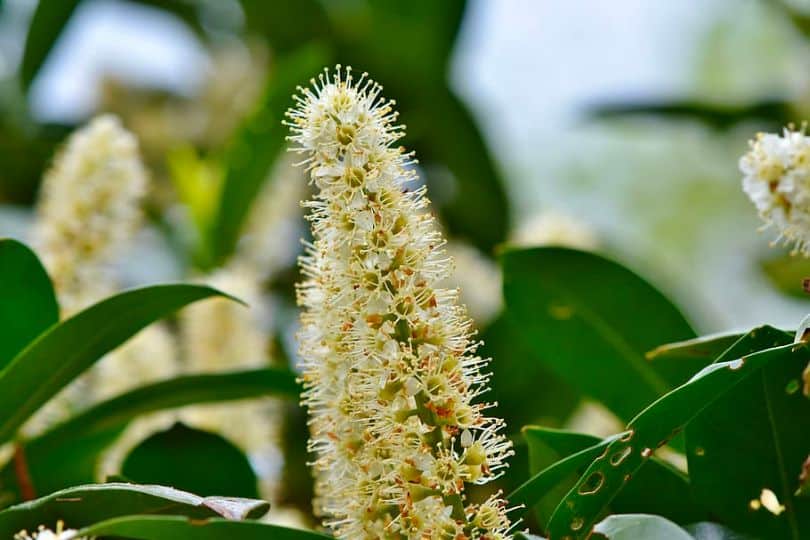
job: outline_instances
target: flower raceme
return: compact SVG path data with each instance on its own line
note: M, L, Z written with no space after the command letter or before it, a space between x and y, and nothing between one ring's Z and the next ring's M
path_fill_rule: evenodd
M786 127L782 135L767 133L759 133L750 143L750 150L740 159L740 168L744 175L743 182L743 189L755 205L760 215L767 224L776 226L779 234L777 241L782 240L795 246L795 252L810 256L810 138L805 133L804 129L797 131Z
M140 203L147 186L146 174L138 155L138 146L135 137L123 128L116 116L104 115L96 118L71 136L43 181L34 236L36 247L53 280L63 309L72 313L108 294L113 288L105 268L136 230L141 217Z
M505 502L495 495L480 505L466 503L465 485L486 483L500 474L513 450L500 431L504 421L485 415L490 405L477 400L487 389L486 360L477 356L471 321L458 301L458 291L439 288L438 283L451 274L453 262L445 253L444 242L430 214L424 186L412 190L414 155L394 145L405 133L391 102L381 97L381 88L364 74L356 79L349 68L338 67L331 73L327 70L294 97L297 105L286 114L291 136L317 190L312 200L305 202L314 237L300 261L305 278L298 288L298 302L304 307L298 341L303 362L304 402L310 411L311 449L315 454L316 509L337 537L354 539L503 539L512 532Z

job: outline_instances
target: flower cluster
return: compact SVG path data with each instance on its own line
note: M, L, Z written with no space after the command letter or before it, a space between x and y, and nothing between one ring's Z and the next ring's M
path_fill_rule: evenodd
M443 250L444 242L429 212L424 187L414 188L413 155L394 145L404 135L392 102L380 97L381 86L340 66L331 74L327 69L308 89L300 88L296 107L287 113L291 135L318 191L307 203L314 239L300 262L306 279L298 288L299 303L304 307L299 338L303 367L304 401L310 411L311 449L316 455L316 509L338 537L353 539L502 539L512 531L505 502L496 496L479 505L466 504L466 484L484 483L499 475L513 449L500 432L503 421L484 415L488 405L477 399L486 391L488 375L482 371L488 361L476 356L470 320L458 300L458 292L436 286L452 272L452 261Z
M55 531L42 526L39 527L37 531L30 533L28 531L24 530L14 535L14 540L83 540L76 537L76 531L71 529L64 529L64 524L59 520Z
M85 127L73 134L44 179L38 209L38 217L34 232L34 242L40 255L54 282L63 310L70 313L109 293L106 276L106 268L123 244L136 230L140 217L139 203L146 189L146 175L138 155L137 140L123 128L117 118L109 115L96 118Z
M744 175L743 188L755 205L760 215L768 225L775 225L779 233L778 239L795 245L795 252L800 252L805 255L810 255L810 139L803 130L797 131L785 129L782 135L767 133L759 133L756 138L750 142L750 151L740 159L740 169Z

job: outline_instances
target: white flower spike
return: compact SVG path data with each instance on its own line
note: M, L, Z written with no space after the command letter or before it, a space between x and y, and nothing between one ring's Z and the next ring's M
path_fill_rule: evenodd
M444 250L444 242L429 211L424 187L414 188L413 155L394 145L405 133L391 102L381 97L381 88L364 74L355 79L350 68L327 70L294 97L298 105L287 113L291 136L317 189L313 199L306 203L314 237L301 261L305 279L297 291L303 310L299 340L303 364L304 400L310 412L311 448L316 455L316 509L339 539L504 539L512 534L505 502L496 496L480 505L466 504L466 484L482 484L498 476L513 452L509 442L500 432L504 421L484 415L489 406L476 399L487 390L488 374L483 371L488 361L476 356L470 319L458 301L458 290L441 288L436 284L451 273L453 263Z
M760 133L750 143L750 150L740 159L740 168L744 175L743 182L743 189L755 205L760 215L767 225L774 225L780 234L776 240L795 245L794 253L800 253L806 256L810 255L810 138L805 133L805 128L797 131L787 127L781 135L769 133Z
M54 282L63 310L72 313L108 294L113 288L106 267L137 229L141 216L140 203L147 186L146 174L138 155L138 146L135 137L123 128L115 116L105 115L96 118L70 137L44 179L38 209L38 218L34 233L34 244Z

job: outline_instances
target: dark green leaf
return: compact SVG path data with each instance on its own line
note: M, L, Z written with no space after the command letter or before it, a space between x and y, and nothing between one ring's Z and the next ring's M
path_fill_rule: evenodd
M683 373L696 373L711 363L738 340L743 334L715 334L667 344L661 345L646 353L647 360L658 369L663 370L684 369Z
M248 521L228 521L220 519L194 520L178 516L128 516L101 522L78 532L82 536L112 536L129 539L152 540L222 540L226 538L237 538L241 540L327 540L331 537L315 532L289 528Z
M29 87L47 58L52 48L62 33L80 0L40 0L32 17L27 36L20 71L20 78L25 90Z
M609 104L592 107L588 115L597 118L611 118L633 116L644 116L696 120L718 129L728 129L739 123L757 120L764 120L776 130L794 120L795 112L792 104L784 99L771 99L741 105L692 101L654 102L621 104Z
M120 434L135 417L148 413L198 403L209 403L273 395L296 399L301 391L293 373L284 369L269 368L249 371L185 376L144 386L93 406L35 438L20 443L25 453L35 491L45 493L71 486L94 481L100 455ZM12 465L7 465L0 473L0 484L9 489L16 488L16 480ZM17 498L15 493L8 494Z
M323 4L317 0L274 0L270 2L263 0L239 0L245 15L246 24L249 31L262 35L266 39L274 50L286 54L314 40L331 40L333 31Z
M288 128L281 123L285 112L292 104L291 96L297 85L302 85L318 73L326 58L325 51L316 47L304 49L279 60L274 69L259 107L244 123L237 132L225 158L225 175L219 207L212 225L210 255L202 255L209 259L208 264L219 262L228 256L235 246L245 219L253 201L260 190L279 154L285 150Z
M514 428L533 423L539 423L545 425L561 425L569 417L579 402L579 396L571 387L548 368L532 349L524 345L516 334L513 323L501 315L482 332L481 337L484 344L478 353L483 357L493 358L491 366L494 373L488 398L498 403L497 416L504 419L508 425ZM537 391L538 382L543 384L543 392Z
M52 327L15 357L0 375L0 411L4 412L0 420L0 442L9 440L28 417L64 387L104 355L118 346L149 324L192 302L223 293L209 287L178 284L152 286L125 292L103 301Z
M508 232L510 211L502 176L468 108L450 89L436 89L423 101L419 116L403 106L403 118L407 118L409 113L415 116L410 121L416 125L413 135L414 147L421 161L426 163L428 183L450 233L454 236L463 237L486 253L491 252L496 245L504 241ZM440 174L445 166L450 175Z
M35 530L41 524L53 524L62 519L68 527L77 528L88 526L100 521L131 514L176 514L198 519L221 516L231 519L257 519L266 514L269 508L269 503L258 500L216 497L205 498L165 486L145 486L123 483L80 486L60 491L41 498L0 511L0 537L11 538L22 529Z
M0 372L25 346L59 319L59 309L50 279L35 254L23 244L11 239L1 239L0 244L0 319Z
M628 424L628 430L624 436L611 442L603 455L594 461L577 484L559 505L550 521L549 532L553 538L569 535L574 539L586 538L598 517L616 495L653 453L655 449L665 444L693 418L714 401L750 375L769 364L791 363L801 358L806 362L810 355L806 346L787 345L757 352L735 360L719 362L707 367L688 382L662 397L643 411Z
M124 460L121 471L124 477L141 484L153 484L168 485L204 496L221 495L255 498L259 496L257 486L257 477L249 461L242 451L220 435L190 428L179 422L166 431L153 434L133 449Z
M656 515L638 514L611 515L595 526L594 531L603 535L609 540L695 540L691 535L674 523Z
M645 353L660 344L693 337L694 333L684 316L654 287L626 268L595 254L558 247L507 251L502 257L507 314L521 338L551 369L572 386L599 400L621 417L627 419L691 375L691 367L676 364L656 366L646 360Z
M810 537L810 499L797 497L801 467L810 450L810 401L801 394L800 385L802 371L807 364L806 356L794 355L777 362L772 362L711 404L687 427L686 436L690 473L694 491L699 500L725 523L741 532L764 538L797 539ZM771 344L791 343L792 339L783 332L767 327L754 331L740 340L722 359L749 354ZM750 501L759 499L762 489L772 490L786 510L777 517L763 507L753 512L749 506Z
M701 369L706 365L715 361L725 351L741 338L745 334L733 333L731 334L716 334L704 336L678 342L660 345L646 354L647 359L651 361L691 361Z

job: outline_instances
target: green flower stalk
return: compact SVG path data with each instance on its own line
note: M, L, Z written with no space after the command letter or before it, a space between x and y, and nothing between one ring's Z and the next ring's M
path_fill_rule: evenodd
M500 475L513 448L500 432L504 421L485 415L490 405L477 400L487 389L489 375L483 371L488 361L477 356L471 321L458 301L459 292L436 285L452 273L453 263L430 213L425 187L414 187L413 154L394 144L405 134L391 102L380 96L381 88L364 74L355 79L350 68L337 67L331 74L327 69L308 89L300 88L286 122L317 192L306 205L314 239L300 261L306 279L298 288L298 302L304 307L298 339L303 360L304 401L310 412L311 449L316 455L316 509L337 537L349 539L503 539L512 531L505 502L495 495L480 505L466 503L466 485L486 483Z

